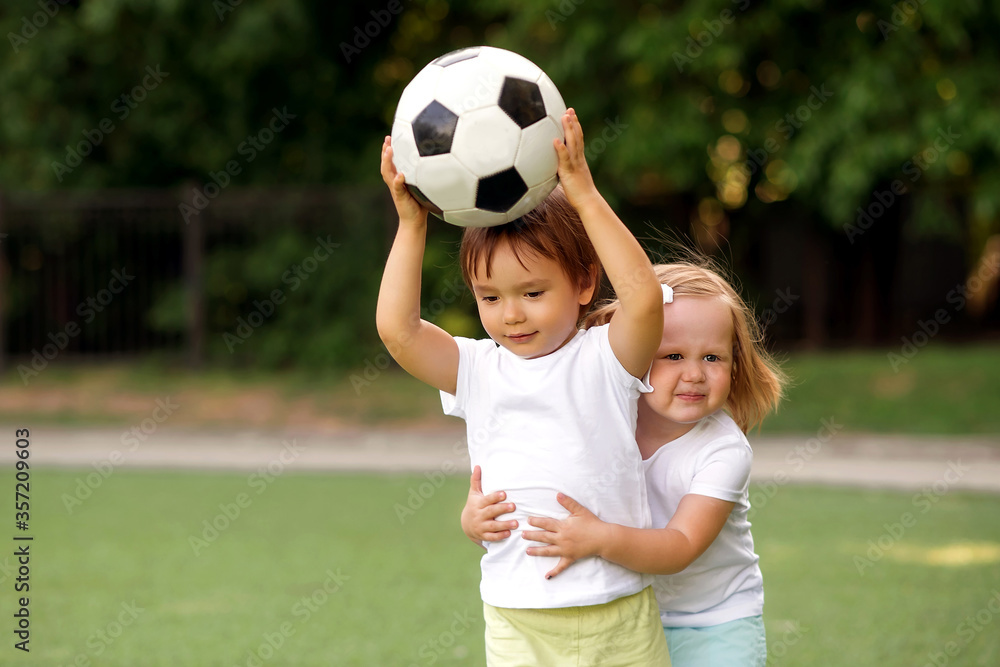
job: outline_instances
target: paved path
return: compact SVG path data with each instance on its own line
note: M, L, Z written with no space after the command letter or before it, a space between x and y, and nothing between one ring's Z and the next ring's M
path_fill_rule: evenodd
M105 467L240 470L256 470L270 466L273 471L372 471L389 473L441 471L466 475L469 466L463 429L413 430L351 430L334 434L186 431L162 429L136 437L119 430L100 430L44 428L32 431L30 455L35 466L90 468ZM832 434L821 429L816 437L794 436L750 437L755 453L752 479L762 484L812 483L898 489L921 489L946 484L948 489L964 489L1000 493L1000 437L962 438ZM0 464L9 465L16 459L13 435L7 444L0 443Z

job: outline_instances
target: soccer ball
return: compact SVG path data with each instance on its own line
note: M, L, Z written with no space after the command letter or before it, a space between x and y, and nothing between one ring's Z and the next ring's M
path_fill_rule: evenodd
M404 89L397 107L392 130L393 164L404 175L409 193L440 218L459 226L487 227L513 221L536 207L557 185L557 156L552 139L564 137L560 118L567 109L556 87L542 70L523 56L503 49L481 46L455 51L439 57L422 69Z

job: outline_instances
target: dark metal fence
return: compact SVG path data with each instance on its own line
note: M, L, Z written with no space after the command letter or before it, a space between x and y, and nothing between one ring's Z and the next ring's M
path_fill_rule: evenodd
M322 345L376 345L373 310L380 269L397 222L389 199L381 185L302 189L219 189L212 184L174 189L38 193L0 193L0 367L13 358L37 371L58 357L95 359L160 353L197 365L207 357L253 364L259 359L238 356L232 348L215 357L226 333L234 331L240 317L249 317L253 303L278 287L293 292L271 273L262 285L251 285L258 264L281 262L277 276L307 255L301 247L283 255L268 245L278 232L294 230L309 248L328 235L343 246L323 269L344 297L311 287L294 293L315 301L282 308L281 316L303 315L338 327ZM1000 329L997 252L968 267L961 243L907 241L901 225L868 234L863 244L848 245L838 230L777 222L759 230L743 248L736 272L745 282L770 339L780 347L847 343L892 346L946 308L949 324L938 327L944 338L968 339L995 336ZM452 251L460 230L433 222L427 260L439 268L455 264ZM256 354L273 326L240 352ZM425 274L425 292L433 293L435 276ZM627 217L652 220L663 212L655 211ZM973 295L983 302L970 314ZM285 337L284 348L300 344ZM963 293L959 306L950 296Z
M347 224L363 224L345 212L365 209L378 225L392 223L390 205L381 189L361 187L283 190L215 190L191 185L177 190L136 190L48 193L0 193L0 367L10 357L31 360L40 367L57 357L106 357L162 351L198 364L204 359L206 334L205 254L224 248L240 249L263 232L280 225L316 232L335 232ZM183 303L174 305L186 313L182 331L161 326L157 310L171 307L169 295L176 292L183 285Z

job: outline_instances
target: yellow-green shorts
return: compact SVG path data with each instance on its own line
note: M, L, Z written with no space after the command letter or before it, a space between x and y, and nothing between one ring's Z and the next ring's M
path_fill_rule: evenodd
M589 666L614 667L662 667L670 665L664 634L659 616L659 609L651 586L638 593L603 604L551 609L521 609L499 608L484 603L486 656L488 667L585 667Z

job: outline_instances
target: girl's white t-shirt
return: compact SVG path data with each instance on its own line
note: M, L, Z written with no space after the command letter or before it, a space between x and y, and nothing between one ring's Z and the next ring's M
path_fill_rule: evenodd
M761 614L763 609L763 581L747 517L749 507L748 487L752 458L752 450L745 436L729 415L720 411L703 419L688 433L662 446L644 462L647 487L654 528L664 528L675 512L683 496L690 493L736 503L720 534L704 553L683 571L672 575L656 575L653 585L661 612L661 619L665 627L706 627Z
M651 578L596 557L581 559L550 581L543 576L557 564L558 558L527 556L526 547L541 545L522 539L522 530L537 530L527 523L529 515L563 519L569 514L556 500L557 491L566 493L606 521L641 528L651 527L642 462L635 438L638 393L652 391L647 382L633 377L618 361L610 345L607 325L578 331L576 336L555 352L537 359L522 359L492 341L455 337L460 353L456 395L441 392L444 413L466 419L471 466L481 465L483 493L504 490L517 509L498 520L516 519L520 525L503 541L486 543L487 552L482 559L481 597L485 603L502 608L555 608L600 604L638 592L651 583Z

